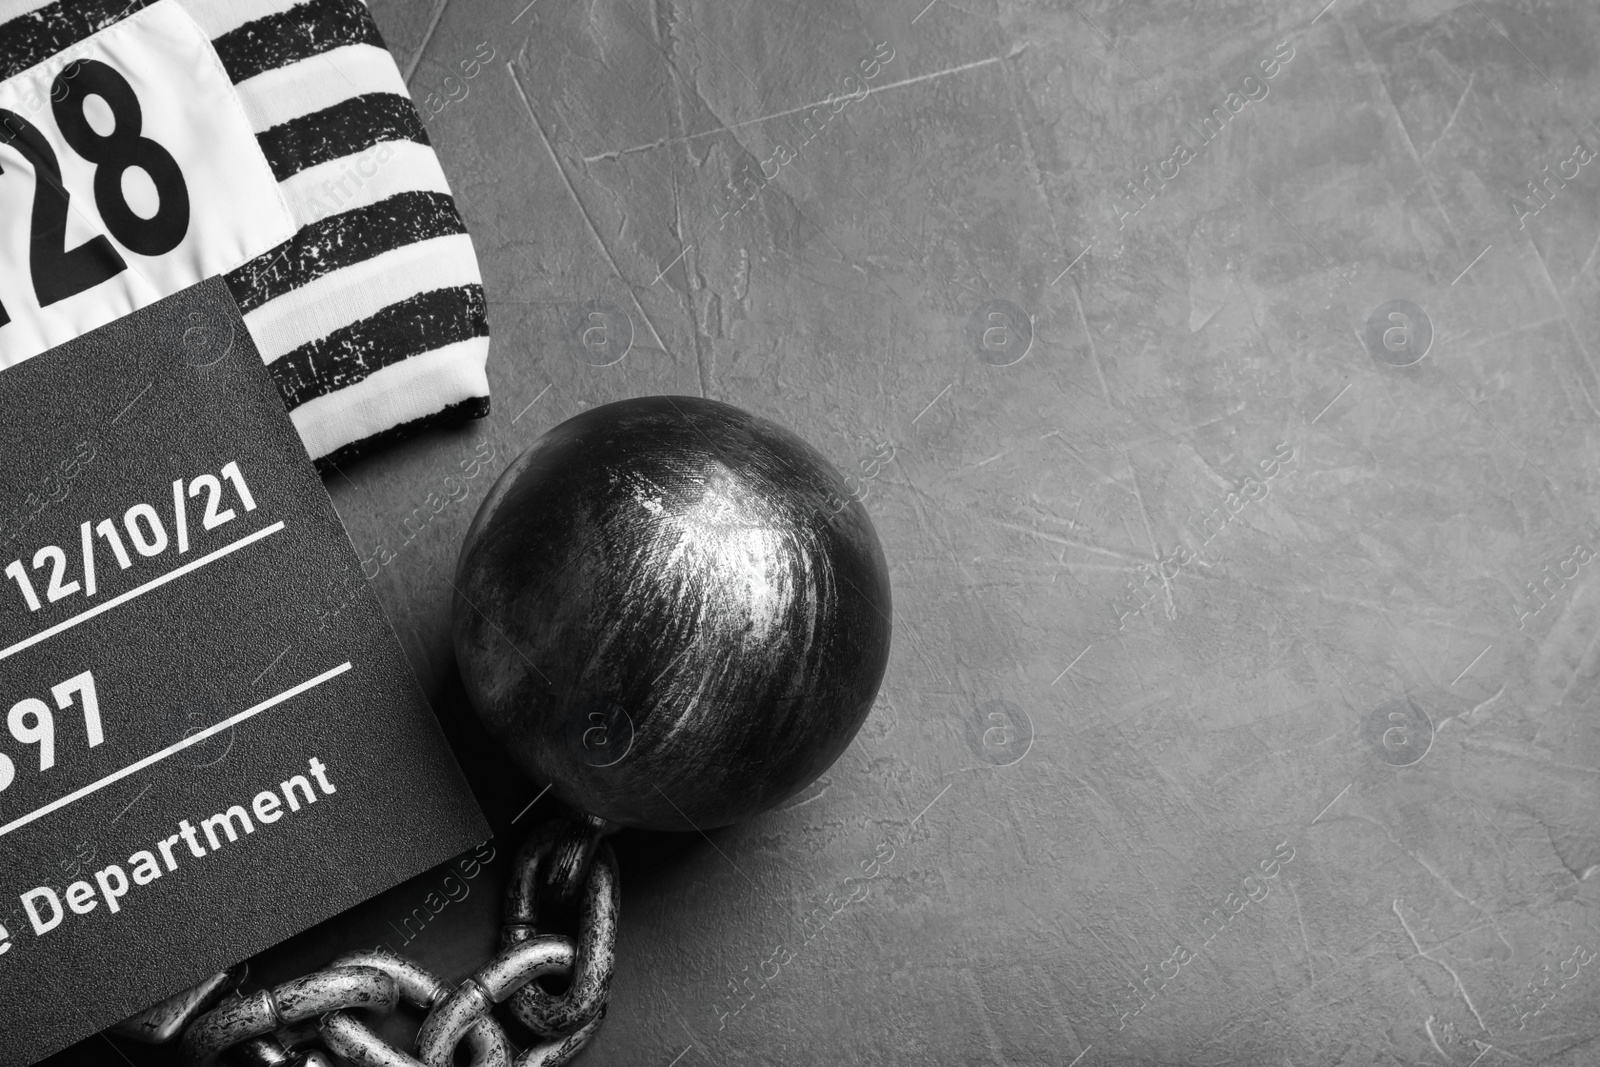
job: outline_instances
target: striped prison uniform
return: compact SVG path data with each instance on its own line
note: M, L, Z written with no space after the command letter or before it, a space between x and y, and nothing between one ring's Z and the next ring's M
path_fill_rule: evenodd
M176 0L212 41L297 227L292 239L227 273L226 280L311 457L323 470L420 428L484 416L488 411L486 302L475 253L417 110L368 10L362 0ZM0 83L11 78L157 0L0 0Z

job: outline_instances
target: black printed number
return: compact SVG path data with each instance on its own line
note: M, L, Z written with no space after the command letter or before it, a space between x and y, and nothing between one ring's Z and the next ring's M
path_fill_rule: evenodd
M98 285L126 269L126 264L104 235L97 235L74 249L65 248L69 202L56 156L46 138L27 119L0 108L0 124L5 130L4 142L14 145L33 162L36 173L32 210L29 260L36 298L42 308Z
M175 248L183 239L189 224L190 203L182 172L173 156L158 143L141 135L142 113L136 94L126 79L111 66L96 60L78 60L63 70L52 89L52 110L65 140L83 158L97 165L93 186L96 205L112 236L125 247L140 255L159 256ZM129 168L141 168L150 178L159 195L159 209L149 220L136 215L123 196L122 179ZM109 107L115 123L109 133L102 135L90 125L84 107L91 95L101 97Z
M70 148L96 166L93 187L95 204L111 235L127 249L145 256L159 256L178 246L187 234L191 204L182 171L174 157L157 142L142 135L142 110L132 86L117 70L97 60L79 60L66 67L57 77L51 92L54 118ZM35 165L36 177L31 222L29 267L38 304L44 308L100 284L127 269L125 261L104 235L97 235L74 248L66 248L66 233L70 204L57 157L43 134L22 116L0 108L0 143L15 147ZM129 206L121 188L125 173L134 167L146 173L158 194L158 210L144 219ZM102 134L89 121L85 106L92 95L102 99L113 117L110 131ZM0 305L0 327L11 320Z

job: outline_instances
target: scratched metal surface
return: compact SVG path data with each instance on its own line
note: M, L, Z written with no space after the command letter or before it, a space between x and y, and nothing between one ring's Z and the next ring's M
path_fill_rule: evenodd
M623 918L611 1012L585 1064L1294 1064L1594 1064L1600 1025L1600 744L1596 366L1600 13L1584 0L1218 3L798 2L376 0L375 13L417 96L480 251L494 332L491 420L398 447L328 480L358 549L394 551L376 586L507 842L541 810L471 725L448 649L448 575L488 476L436 515L423 505L461 461L492 445L496 472L547 428L595 403L655 392L705 394L779 420L849 469L892 443L895 457L860 477L895 580L897 639L881 699L858 740L820 782L781 810L710 836L622 835ZM377 932L457 979L491 949L501 859L408 941L400 928L443 875L422 879L261 962L258 974L287 973Z

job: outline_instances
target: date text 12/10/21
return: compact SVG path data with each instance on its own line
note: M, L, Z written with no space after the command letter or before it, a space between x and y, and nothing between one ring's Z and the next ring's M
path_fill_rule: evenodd
M108 552L119 571L126 571L144 560L157 560L171 549L179 556L191 551L191 533L203 536L238 517L231 502L250 513L257 505L237 462L228 462L217 474L203 473L191 479L177 478L171 486L171 514L165 517L150 503L137 502L124 511L119 525L112 517L83 521L80 526L81 566L76 570L69 564L67 551L58 545L43 545L32 556L31 563L40 580L37 587L19 557L8 564L3 571L30 612L76 595L88 599L98 595L97 554ZM191 500L196 514L191 518ZM166 520L171 519L171 536ZM197 518L199 530L192 529Z

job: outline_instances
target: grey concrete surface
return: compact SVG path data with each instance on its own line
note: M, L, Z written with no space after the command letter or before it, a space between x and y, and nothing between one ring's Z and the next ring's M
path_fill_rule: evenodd
M890 442L895 456L862 485L892 566L898 632L882 697L858 740L820 782L781 810L710 836L622 835L623 925L610 1015L582 1064L1295 1065L1582 1065L1600 1061L1600 752L1596 334L1600 248L1600 11L1583 0L1282 0L1272 3L745 0L375 0L376 16L409 79L476 240L491 305L493 418L393 449L328 480L358 549L396 553L374 583L506 842L540 815L535 795L473 730L448 649L449 578L457 548L489 479L408 535L401 523L472 450L494 448L494 472L556 422L610 399L658 392L707 394L786 423L848 469ZM444 873L417 880L259 963L264 978L379 934L457 979L492 948L501 859L415 938L399 930Z

